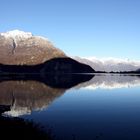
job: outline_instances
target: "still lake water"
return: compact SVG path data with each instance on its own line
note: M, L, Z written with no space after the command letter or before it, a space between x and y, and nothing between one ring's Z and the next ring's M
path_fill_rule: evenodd
M44 131L51 131L51 133L54 137L55 140L121 140L119 139L126 140L140 140L140 76L132 75L121 75L97 74L95 75L90 75L85 78L80 78L75 75L74 77L68 76L56 77L50 77L43 80L37 80L29 78L29 80L20 78L11 79L5 78L0 84L0 90L3 94L0 94L0 105L10 105L10 110L5 112L1 115L8 117L18 117L22 118L26 120L32 121L42 126ZM59 80L61 81L59 84Z

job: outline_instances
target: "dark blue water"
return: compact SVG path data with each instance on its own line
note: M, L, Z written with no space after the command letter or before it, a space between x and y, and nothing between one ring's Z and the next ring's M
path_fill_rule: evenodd
M133 140L131 139L140 140L140 87L137 81L137 85L133 84L133 86L131 87L124 85L117 87L118 82L114 88L106 87L107 88L95 87L94 88L90 87L77 89L71 89L67 91L60 97L56 99L47 107L41 111L33 111L30 115L26 115L22 117L26 119L31 119L43 125L47 131L47 128L51 128L52 133L56 136L56 139L65 140L70 140L74 139L79 140L92 140L96 139L107 140L116 140L121 139L126 140L128 139Z
M44 101L44 94L39 96L39 102L38 97L30 102L34 101L34 104L32 106L31 111L26 111L26 105L21 107L20 103L13 109L12 116L16 115L27 120L31 120L36 123L40 124L46 132L50 130L55 140L133 140L140 140L140 78L137 76L118 76L104 75L102 76L95 76L91 80L86 82L67 89L62 88L58 90L58 88L53 88L54 91L52 93L52 88L46 90L49 92L46 94L53 94L53 96L48 96ZM44 87L42 86L40 90ZM20 111L20 109L25 111Z

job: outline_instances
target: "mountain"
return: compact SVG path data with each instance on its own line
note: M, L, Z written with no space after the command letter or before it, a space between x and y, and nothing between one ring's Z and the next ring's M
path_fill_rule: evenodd
M75 58L75 60L85 64L89 65L94 69L96 70L94 71L104 71L108 72L115 71L113 72L128 71L136 71L139 67L140 69L140 61L134 61L119 59L114 58L102 59L98 59L94 57L89 57L85 58L79 57L73 57L74 60Z
M52 43L47 39L43 37L38 36L34 36L32 33L20 31L18 30L15 30L4 33L0 33L0 72L2 73L6 72L7 73L91 73L95 71L89 66L85 64L80 63L73 59L68 57L64 52L59 49L54 47Z
M48 60L52 58L61 57L66 57L65 53L63 52L59 49L54 47L52 43L47 39L43 37L38 36L34 36L32 33L20 31L18 30L14 30L4 33L0 33L0 62L1 64L14 65L33 65L43 63Z
M63 74L68 73L66 74L77 73L92 73L96 72L89 66L88 65L77 62L77 61L67 57L63 58L54 58L47 61L41 64L33 65L6 65L0 64L0 70L1 74L11 74L9 73L16 74L43 74L41 75L50 74Z

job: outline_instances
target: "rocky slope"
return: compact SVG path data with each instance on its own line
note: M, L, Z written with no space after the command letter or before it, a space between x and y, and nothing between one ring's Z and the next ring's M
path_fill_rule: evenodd
M46 38L38 36L35 36L30 33L16 30L0 34L0 72L3 73L30 73L91 73L95 71L89 66L78 62L70 58L64 54L64 52L53 46Z
M0 62L1 64L16 65L33 65L43 63L48 60L52 58L61 57L66 57L66 55L62 51L57 48L54 47L52 43L45 38L39 36L35 36L30 33L17 30L15 30L8 32L4 33L0 33Z

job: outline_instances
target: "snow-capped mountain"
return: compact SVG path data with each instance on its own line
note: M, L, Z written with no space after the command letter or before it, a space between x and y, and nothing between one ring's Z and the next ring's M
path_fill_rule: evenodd
M35 36L31 33L17 30L13 30L13 31L6 32L4 33L0 33L0 62L1 64L20 65L33 65L42 63L52 58L59 57L65 57L66 55L62 51L57 48L55 48L51 42L46 38L39 36Z
M31 34L33 33L27 32L16 30L12 30L14 31L4 32L6 33L1 33L0 35L6 38L11 38L15 40L21 40L30 38L34 35Z
M140 61L131 61L127 59L121 59L113 58L109 58L99 59L95 57L74 57L72 58L82 63L88 64L89 65L94 69L97 71L104 71L108 72L115 71L113 72L128 71L135 71L140 68Z
M35 36L30 32L26 32L18 30L11 30L13 31L9 31L4 33L0 33L0 36L2 36L6 38L10 38L16 41L19 41L31 38L32 37L34 37L49 41L47 38L40 36Z

